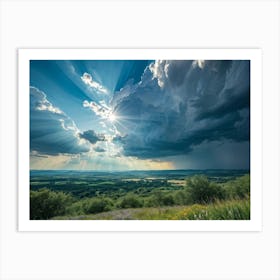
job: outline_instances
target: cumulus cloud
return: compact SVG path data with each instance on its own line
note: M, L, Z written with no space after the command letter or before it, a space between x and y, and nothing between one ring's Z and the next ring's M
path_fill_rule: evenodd
M92 144L94 144L98 142L99 141L105 141L105 135L101 134L96 134L94 130L88 130L78 134L80 138L84 139L88 141Z
M164 60L159 60L154 63L152 63L149 67L149 68L153 75L153 79L157 79L159 87L163 88L167 86L172 85L180 86L183 82L184 81L186 76L191 69L191 64L192 66L193 61L187 60L170 60L172 61Z
M153 79L155 79L156 78L158 82L158 86L161 88L165 87L164 86L164 80L167 75L168 64L166 64L164 60L158 60L154 63L150 64L149 68L151 72L153 75Z
M118 115L122 115L122 125L116 125L121 134L127 136L115 140L121 141L125 155L141 158L155 158L190 153L194 147L203 143L210 143L214 141L231 141L236 142L249 141L250 135L250 61L232 60L200 60L196 61L186 60L174 60L166 61L156 61L146 68L141 80L137 85L128 85L124 87L125 95L121 91L116 93L111 103Z
M83 75L82 77L81 75L81 80L87 85L95 90L100 93L107 94L108 92L108 90L103 86L97 82L93 80L92 76L90 74L85 72Z
M58 108L53 106L47 99L45 94L41 91L34 87L30 87L30 102L31 108L36 110L39 111L47 111L51 113L63 115L65 114Z
M78 130L74 123L63 111L56 107L50 102L49 102L45 93L34 87L30 87L30 148L31 156L36 154L37 156L41 154L46 155L71 154L76 154L89 151L88 147L84 142L83 144L78 136Z
M104 103L97 104L96 102L92 101L85 100L83 103L83 107L88 108L90 108L95 114L103 119L108 119L111 114L112 114L112 110L103 102Z
M192 64L194 68L195 67L198 67L202 69L204 68L205 64L205 60L194 60Z

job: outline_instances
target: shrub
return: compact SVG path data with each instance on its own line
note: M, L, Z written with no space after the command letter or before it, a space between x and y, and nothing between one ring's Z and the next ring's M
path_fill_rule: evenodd
M216 200L223 199L224 199L225 195L224 191L221 186L213 182L210 182L206 176L202 176L198 175L191 178L187 181L187 184L186 189L189 194L190 199L192 203L196 203L203 204L212 202Z
M150 207L171 206L175 204L175 202L174 197L169 193L165 193L164 191L160 190L154 190L153 192L152 190L152 195L147 198L145 202L145 206Z
M250 175L245 175L243 176L238 178L234 180L227 182L224 187L227 195L230 198L237 198L235 199L241 198L241 199L245 198L250 197Z
M108 211L112 209L113 203L111 199L107 198L91 198L89 199L85 199L82 201L82 208L84 213L87 214L92 214L104 212Z
M85 214L84 208L83 205L83 200L79 200L75 202L66 208L66 215L73 216L77 215L81 215Z
M190 196L188 192L183 190L178 190L180 191L176 191L174 195L174 204L177 205L187 205L191 204L191 200Z
M68 206L73 202L73 198L71 195L60 192L55 192L45 188L38 191L30 191L30 219L34 220L45 220L55 216L64 215Z
M129 194L128 194L119 201L119 207L122 208L138 208L143 206L143 202L138 196L131 193Z
M164 194L162 198L162 205L165 206L171 206L175 204L174 197L170 194Z

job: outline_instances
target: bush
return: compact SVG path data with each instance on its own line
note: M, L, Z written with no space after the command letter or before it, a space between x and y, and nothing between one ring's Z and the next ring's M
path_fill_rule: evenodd
M85 213L83 200L79 200L75 202L66 208L66 215L73 216L80 215L84 215Z
M187 205L191 204L191 200L190 196L188 192L183 190L178 190L180 191L176 191L174 195L174 204L177 205Z
M68 206L73 202L73 198L71 195L60 192L55 192L45 188L38 191L30 191L30 220L45 220L55 216L64 215Z
M173 196L170 194L164 194L162 198L162 205L165 206L173 206L175 203Z
M92 198L88 199L84 199L82 202L82 208L84 213L87 214L92 214L104 212L109 211L112 209L113 205L113 203L111 199L107 198Z
M137 195L131 194L127 194L126 196L121 199L120 198L119 204L118 202L120 208L136 208L143 207L143 202Z
M161 190L154 190L152 193L152 195L148 197L145 201L145 206L148 207L155 207L168 206L172 206L176 204L174 196L169 192L167 192L167 193Z
M249 175L245 175L243 176L238 178L234 180L230 181L225 184L224 188L226 192L227 197L232 198L238 199L241 198L241 199L245 198L250 197L250 177Z
M206 176L200 176L198 175L191 178L187 181L187 184L186 189L189 194L190 199L192 203L195 203L204 204L212 202L216 200L220 200L225 198L225 193L222 187L217 184L213 182L210 182Z

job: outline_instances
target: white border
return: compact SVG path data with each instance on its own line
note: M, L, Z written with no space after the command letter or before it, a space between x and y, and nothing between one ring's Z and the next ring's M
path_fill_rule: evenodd
M18 125L19 129L18 138L18 146L19 152L18 163L19 167L18 186L18 199L19 203L18 212L18 230L21 231L261 231L262 227L262 109L262 80L261 49L18 49L18 100L19 104ZM35 59L50 60L67 60L124 59L180 59L191 60L195 59L216 60L230 59L251 60L251 66L251 138L250 148L251 152L251 220L247 221L106 221L90 221L86 220L78 221L69 220L65 221L51 220L41 221L29 220L29 102L29 70L30 61Z

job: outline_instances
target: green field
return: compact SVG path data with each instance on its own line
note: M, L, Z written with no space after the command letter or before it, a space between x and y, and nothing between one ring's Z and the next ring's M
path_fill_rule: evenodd
M184 220L188 219L211 220L250 220L250 176L243 173L223 173L218 176L214 173L206 174L198 174L172 173L165 172L152 174L138 173L109 173L76 173L32 174L30 185L30 219L88 219L121 220L126 219L131 220Z

